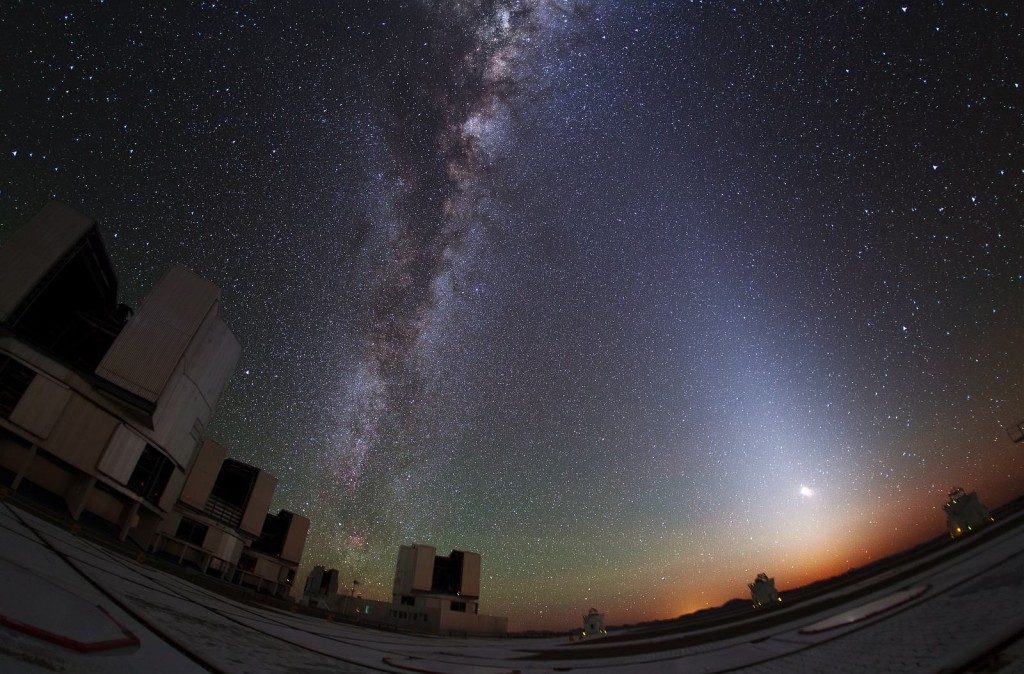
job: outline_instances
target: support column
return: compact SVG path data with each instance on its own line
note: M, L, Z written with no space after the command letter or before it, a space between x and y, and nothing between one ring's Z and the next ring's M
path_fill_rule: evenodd
M74 479L72 484L66 493L65 498L72 518L75 522L80 518L96 481L95 477L87 475L83 475Z
M120 520L119 540L124 541L127 537L130 530L135 526L135 522L139 508L139 502L133 500L130 505L126 505L123 510Z
M28 453L23 460L12 482L11 487L12 490L17 490L22 480L36 457L38 449L37 445L33 444Z

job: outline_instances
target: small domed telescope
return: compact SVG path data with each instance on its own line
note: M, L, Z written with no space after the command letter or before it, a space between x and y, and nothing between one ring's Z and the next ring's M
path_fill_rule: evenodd
M766 573L759 573L753 583L748 584L751 594L753 605L755 608L759 608L776 604L783 601L775 587L775 579L768 577Z
M963 488L957 487L949 493L948 501L943 507L947 515L947 527L950 537L955 540L978 530L994 520L987 509L978 498L976 492L967 493Z
M583 626L582 637L594 636L598 636L607 634L607 630L604 626L604 614L600 613L596 608L591 608L583 618Z

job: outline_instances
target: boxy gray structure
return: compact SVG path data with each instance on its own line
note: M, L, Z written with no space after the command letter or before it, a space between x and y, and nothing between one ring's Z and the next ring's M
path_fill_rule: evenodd
M8 477L16 490L25 479L63 498L74 520L87 511L118 526L120 534L146 547L177 498L218 400L240 356L240 346L219 315L219 288L182 267L170 268L135 312L117 303L117 280L94 221L62 204L53 201L0 247L0 466L14 475Z
M119 303L117 279L95 221L59 202L52 202L0 245L0 482L25 491L30 484L59 499L49 503L77 521L87 512L113 525L120 538L235 583L283 598L289 595L308 534L309 519L289 511L267 514L277 482L267 471L230 459L226 448L205 437L206 427L240 356L240 345L220 316L218 287L183 267L171 267L143 300L137 313Z

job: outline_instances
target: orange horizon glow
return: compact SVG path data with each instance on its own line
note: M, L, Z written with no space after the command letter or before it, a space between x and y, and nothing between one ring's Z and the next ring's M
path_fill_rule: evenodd
M579 628L583 616L591 605L606 614L606 625L610 627L677 618L704 609L717 607L731 600L749 598L746 584L763 571L774 577L782 595L805 585L842 574L945 534L945 515L942 508L948 488L943 487L934 492L926 491L914 498L899 502L893 507L906 514L906 520L885 524L864 522L849 529L853 536L832 541L828 551L803 550L798 557L779 556L777 564L733 564L716 566L716 573L702 573L700 586L680 587L667 578L662 596L645 599L630 599L640 593L623 593L617 600L612 593L594 591L592 602L571 607L548 606L531 614L524 611L509 611L510 631L564 631ZM977 490L984 503L994 510L1024 493L1024 477L1002 472L999 476L990 474L987 488ZM495 606L496 597L485 588L480 612L502 614Z

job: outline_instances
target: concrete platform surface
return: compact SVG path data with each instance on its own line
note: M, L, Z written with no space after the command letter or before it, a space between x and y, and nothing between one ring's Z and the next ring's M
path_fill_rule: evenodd
M1024 512L996 523L984 537L909 560L876 576L808 597L763 614L747 615L720 624L667 626L613 633L607 638L574 643L564 638L528 639L465 639L429 637L384 632L238 602L117 553L8 504L0 504L0 611L16 620L84 642L109 642L130 633L136 641L93 652L82 652L15 627L0 625L0 672L196 671L239 672L413 672L464 674L535 673L562 671L606 673L701 672L858 672L1023 671L1024 661Z
M139 641L137 637L119 624L101 607L51 578L44 577L29 567L16 564L10 560L0 558L0 575L6 587L0 595L0 625L79 652L96 652L137 646ZM47 602L38 601L42 597L47 597Z

